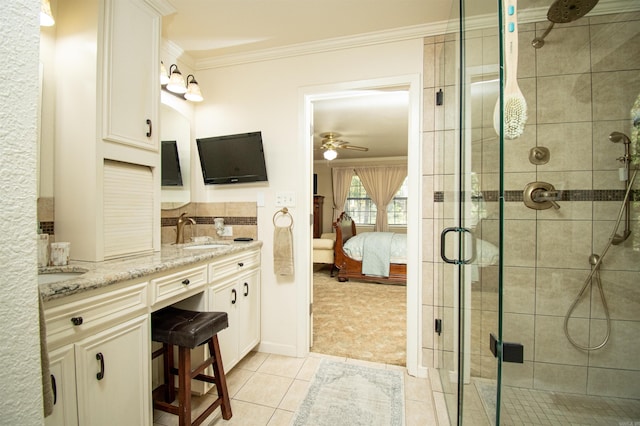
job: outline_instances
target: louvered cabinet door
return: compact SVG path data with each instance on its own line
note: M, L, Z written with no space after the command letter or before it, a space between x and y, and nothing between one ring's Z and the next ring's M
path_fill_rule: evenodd
M148 252L153 250L153 225L154 201L153 174L149 167L121 162L105 160L103 176L104 181L103 192L103 212L104 258L108 259L132 254Z

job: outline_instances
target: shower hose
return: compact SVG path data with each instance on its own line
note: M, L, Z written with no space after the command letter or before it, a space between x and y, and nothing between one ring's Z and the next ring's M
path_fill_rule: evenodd
M600 349L606 345L609 339L611 330L611 319L600 277L600 268L602 261L612 244L623 215L626 203L629 198L638 170L636 167L628 183L624 198L616 221L611 235L603 251L600 256L592 255L590 259L594 259L593 266L580 291L572 303L564 318L564 332L566 337L573 346L581 350L590 351ZM588 288L593 285L594 280L597 285L606 320L606 333L602 342L594 346L587 346L577 343L570 335L568 328L568 323L571 316L577 305Z

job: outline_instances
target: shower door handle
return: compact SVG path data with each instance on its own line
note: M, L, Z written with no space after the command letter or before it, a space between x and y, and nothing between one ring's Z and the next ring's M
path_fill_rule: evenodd
M443 261L447 263L454 264L463 264L463 265L472 263L475 259L476 255L475 250L475 238L472 232L468 228L456 227L449 227L444 229L441 233L440 250L440 255ZM471 251L471 255L469 259L450 259L446 256L445 251L445 247L446 235L450 232L465 233L469 233L472 238Z

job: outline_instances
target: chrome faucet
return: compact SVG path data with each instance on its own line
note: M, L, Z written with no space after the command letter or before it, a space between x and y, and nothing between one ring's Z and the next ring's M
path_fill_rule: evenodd
M189 224L195 225L196 223L194 219L186 216L186 212L183 212L178 219L177 224L177 228L176 239L175 244L184 244L184 225Z

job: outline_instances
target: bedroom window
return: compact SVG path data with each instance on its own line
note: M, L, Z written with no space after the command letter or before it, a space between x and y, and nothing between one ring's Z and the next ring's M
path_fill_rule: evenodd
M345 205L345 211L352 217L356 224L369 225L375 225L377 208L367 193L358 176L354 175L352 178L348 196ZM407 225L407 179L405 179L402 185L391 202L389 203L387 211L389 225Z

